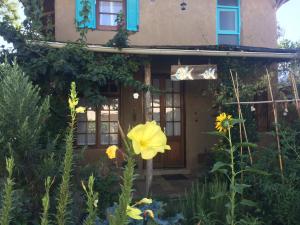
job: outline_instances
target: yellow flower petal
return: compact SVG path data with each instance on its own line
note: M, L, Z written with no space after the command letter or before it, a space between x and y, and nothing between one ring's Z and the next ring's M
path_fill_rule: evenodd
M152 199L144 198L140 200L137 204L152 204L153 200L152 202Z
M116 152L118 149L118 147L114 145L113 145L109 147L108 147L106 151L106 153L109 159L115 159L116 157Z
M132 142L132 144L135 154L141 154L141 157L146 160L151 159L156 156L158 152L162 153L166 150L170 150L171 149L169 145L167 145L167 140L166 136L159 125L157 125L155 121L151 121L153 122L146 122L146 124L142 124L138 125L135 127L129 132L127 136Z
M145 212L150 218L154 219L154 214L152 210L145 210Z
M86 109L85 107L77 107L76 109L76 113L85 113Z
M141 220L144 218L141 216L142 212L140 209L134 207L128 206L127 207L127 216L128 216L133 219L137 220Z

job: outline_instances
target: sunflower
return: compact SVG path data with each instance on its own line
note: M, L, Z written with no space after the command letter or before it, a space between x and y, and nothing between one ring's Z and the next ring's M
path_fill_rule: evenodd
M220 132L225 133L228 129L232 127L232 116L230 115L225 114L227 113L222 113L218 116L217 116L216 120L215 127L219 133Z

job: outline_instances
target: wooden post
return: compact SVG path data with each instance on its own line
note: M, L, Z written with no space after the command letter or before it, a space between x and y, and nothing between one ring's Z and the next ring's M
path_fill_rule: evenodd
M246 127L244 121L244 120L241 108L240 99L239 91L238 86L237 73L236 76L236 85L235 83L233 75L231 69L230 71L231 77L234 90L237 101L238 108L239 118L243 120L241 126L243 129L244 134L246 142L248 143L249 142ZM253 164L253 161L250 147L248 145L248 152L251 165Z
M270 95L272 103L273 112L274 116L275 129L276 133L276 138L277 142L278 152L279 165L282 177L283 177L283 165L281 149L280 142L279 132L278 123L278 117L276 103L274 99L273 93L270 76L267 68L266 68L268 83Z
M152 159L146 161L146 186L145 191L146 196L149 196L151 186L153 177L153 161ZM151 94L149 90L145 93L145 95L144 100L145 98L144 110L144 114L145 120L146 122L151 120ZM151 64L150 62L146 62L145 65L145 77L144 81L145 85L151 85Z

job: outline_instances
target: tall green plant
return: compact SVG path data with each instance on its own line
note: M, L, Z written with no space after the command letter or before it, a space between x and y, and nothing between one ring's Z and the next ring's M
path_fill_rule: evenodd
M69 99L69 107L71 120L68 127L66 135L66 150L63 165L63 169L62 180L59 187L58 201L57 204L56 220L58 225L63 225L68 224L70 212L68 208L71 202L70 183L73 161L73 150L74 130L76 119L76 114L84 111L82 107L76 108L78 104L79 100L77 96L76 85L73 81L71 84L71 89Z
M42 199L43 212L41 218L41 225L48 225L49 223L49 217L50 199L50 189L54 181L53 179L52 182L50 177L47 177L46 181L45 182L45 194Z
M6 180L4 190L2 202L1 215L0 224L3 225L9 225L11 221L12 217L11 212L13 208L13 189L14 183L12 175L13 175L14 163L14 159L12 158L7 158L6 161L6 169L8 173L8 176Z

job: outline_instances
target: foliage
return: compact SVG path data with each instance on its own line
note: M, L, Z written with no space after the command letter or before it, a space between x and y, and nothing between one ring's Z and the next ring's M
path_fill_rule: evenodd
M291 126L287 127L281 126L281 142L284 165L284 179L282 180L278 164L278 159L276 146L271 146L267 149L264 149L255 153L254 157L256 158L254 168L266 171L272 175L268 176L248 176L244 178L248 180L246 181L252 183L251 191L246 192L247 198L252 199L257 199L258 206L258 210L253 211L251 215L261 218L262 222L267 225L290 225L299 224L300 218L300 178L299 180L300 169L299 152L300 154L299 143L299 137L300 127L298 122Z
M120 49L123 48L130 46L128 44L128 40L129 34L126 28L126 24L124 20L124 15L125 14L121 13L117 15L117 17L116 21L118 28L117 32L115 35L106 45L110 47L116 47Z
M95 179L93 175L92 175L89 177L88 184L87 188L83 181L82 184L82 186L86 194L87 200L87 211L88 215L84 222L84 225L94 225L97 217L98 198L98 193L96 192L94 192L94 185Z
M45 192L46 190L44 197L42 199L43 212L41 218L41 225L46 225L50 224L48 216L49 217L50 199L50 189L54 181L53 179L52 182L50 177L47 177L46 181L45 182Z
M189 191L185 193L184 197L181 201L181 205L180 209L183 214L185 219L184 224L189 225L201 223L208 225L222 224L225 219L225 212L224 208L226 201L225 195L227 191L227 183L222 181L216 176L211 182L206 180L202 183L198 182L194 183ZM215 196L220 196L216 199Z
M76 107L78 104L79 100L77 96L76 87L74 81L71 85L71 90L69 98L69 105L71 121L70 121L66 136L66 149L65 156L63 164L63 170L62 179L61 183L59 187L59 191L57 203L57 208L56 219L58 225L63 225L68 224L69 220L70 213L68 207L71 201L70 184L71 175L73 163L73 146L74 134L74 130L76 119Z
M19 1L17 0L2 0L0 3L0 21L3 20L9 21L11 23L16 26L17 25L18 25L19 14L18 13L18 5Z
M14 163L14 159L12 158L7 158L6 161L6 169L8 173L8 177L7 177L4 189L4 193L2 202L1 213L0 224L3 225L9 225L12 218L11 211L12 213L13 205L13 188L14 184L13 177L12 177L15 164Z

